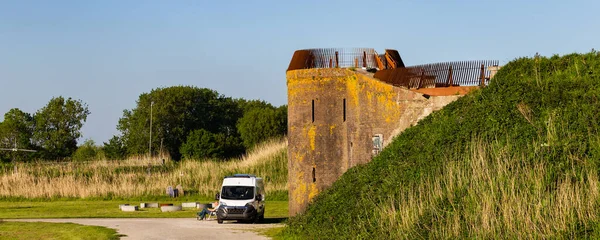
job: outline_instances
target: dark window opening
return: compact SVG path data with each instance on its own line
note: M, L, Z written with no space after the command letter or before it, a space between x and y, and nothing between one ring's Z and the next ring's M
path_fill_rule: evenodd
M312 121L314 124L315 118L315 103L313 98L312 103Z
M314 166L312 169L312 177L313 183L316 182L316 170Z
M344 97L343 102L343 120L345 123L346 119L346 100Z

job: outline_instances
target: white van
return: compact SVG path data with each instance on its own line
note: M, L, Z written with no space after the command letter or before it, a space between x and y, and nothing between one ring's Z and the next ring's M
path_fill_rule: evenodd
M220 193L217 193L216 199L221 203L217 211L217 220L219 224L223 223L223 220L231 220L250 221L257 222L264 219L264 214L265 208L264 204L265 200L264 186L263 179L249 174L234 174L236 175L224 177Z

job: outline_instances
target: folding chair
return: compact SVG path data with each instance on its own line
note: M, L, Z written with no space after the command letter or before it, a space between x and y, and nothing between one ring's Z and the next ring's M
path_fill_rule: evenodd
M206 220L210 220L212 216L213 216L217 217L216 216L217 211L216 210L214 211L209 212L208 216L204 219Z

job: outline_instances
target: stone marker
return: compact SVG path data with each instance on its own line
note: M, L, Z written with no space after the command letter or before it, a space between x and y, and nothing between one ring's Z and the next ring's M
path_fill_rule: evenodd
M166 189L166 195L172 197L174 196L174 191L172 186L168 186Z
M212 208L212 204L208 204L198 203L197 206L198 209L211 208Z
M129 206L122 206L121 209L122 211L127 212L131 212L138 211L138 206L131 206L127 205Z
M161 206L161 211L164 212L171 212L180 211L182 210L182 206Z
M182 203L182 208L196 208L199 203L197 202L185 202L187 203Z
M159 206L159 204L157 203L140 203L140 207L141 209L148 208L158 208Z
M146 203L145 206L147 208L159 208L159 203Z
M178 195L178 196L182 196L186 195L184 193L183 187L180 185L178 185L174 188L177 189Z

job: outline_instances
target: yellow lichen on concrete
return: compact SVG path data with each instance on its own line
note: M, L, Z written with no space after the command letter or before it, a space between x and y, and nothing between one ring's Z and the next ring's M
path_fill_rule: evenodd
M308 193L308 200L309 202L320 193L319 192L317 185L315 183L311 183L310 185L310 189Z
M350 99L349 98L349 102L354 104L355 107L359 105L359 86L357 78L355 74L352 75L345 78L346 82L347 95Z
M299 204L303 204L304 203L307 192L307 188L306 184L304 180L304 172L297 172L297 177L295 185L296 186L292 194L294 198L295 203Z
M386 96L381 94L382 95L378 95L377 98L378 105L379 104L385 104L387 103L386 99L387 100Z
M330 135L333 135L333 131L336 127L335 123L334 125L333 123L332 126L331 124L329 128L331 129L329 129Z
M296 153L295 152L294 157L297 161L301 163L302 162L304 161L305 154L301 153Z
M315 140L316 134L316 125L315 127L314 125L309 128L308 133L309 142L311 150L314 151L315 149L315 144L316 138Z

